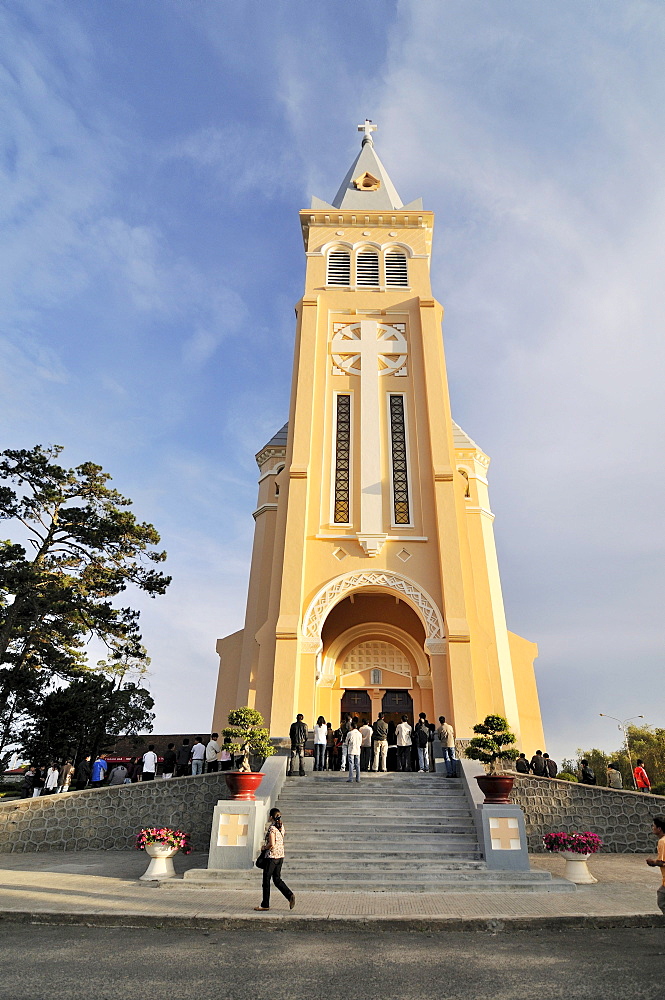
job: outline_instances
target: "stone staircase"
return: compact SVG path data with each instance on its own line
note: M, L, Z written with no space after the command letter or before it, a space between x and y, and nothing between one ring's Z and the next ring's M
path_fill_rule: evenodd
M461 780L438 775L410 773L362 774L360 783L349 784L340 772L321 772L286 779L278 801L286 829L286 859L284 878L294 890L417 892L571 891L576 887L565 880L553 879L548 871L500 872L489 870L482 858L474 824ZM204 879L188 874L187 881L209 881L223 878L227 888L255 885L259 872L207 872Z

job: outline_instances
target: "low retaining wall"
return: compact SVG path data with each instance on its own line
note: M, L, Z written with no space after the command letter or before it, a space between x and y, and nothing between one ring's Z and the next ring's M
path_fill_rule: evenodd
M530 852L544 852L542 838L545 833L557 831L571 832L591 830L603 839L606 851L620 853L654 853L656 840L652 831L652 816L665 814L665 797L587 785L560 780L517 776L510 799L524 811Z
M222 771L201 776L176 778L79 791L0 803L0 853L99 850L121 850L133 846L135 835L140 828L150 826L168 826L182 829L190 834L193 851L208 851L212 814L218 800L230 798Z

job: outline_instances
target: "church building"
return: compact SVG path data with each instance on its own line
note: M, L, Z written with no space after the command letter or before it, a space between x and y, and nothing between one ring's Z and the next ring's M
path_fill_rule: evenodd
M310 726L320 714L336 728L344 711L374 720L382 709L389 721L426 712L430 722L445 714L460 738L472 736L472 726L490 713L506 716L524 750L545 747L533 663L538 647L507 629L488 492L488 455L452 420L441 329L443 308L433 297L429 276L434 216L417 200L404 205L374 148L373 123L361 125L362 147L331 203L313 197L311 208L300 213L305 255L305 288L297 309L296 338L289 420L256 455L260 476L245 628L217 641L220 669L212 730L221 730L231 709L246 705L260 710L273 737L285 737L298 712Z

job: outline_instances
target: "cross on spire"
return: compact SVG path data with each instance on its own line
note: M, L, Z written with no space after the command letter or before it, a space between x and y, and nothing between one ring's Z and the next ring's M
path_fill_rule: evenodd
M373 146L373 141L372 132L376 130L378 126L370 120L366 119L364 123L357 126L357 131L365 133L362 142L363 147L367 143Z

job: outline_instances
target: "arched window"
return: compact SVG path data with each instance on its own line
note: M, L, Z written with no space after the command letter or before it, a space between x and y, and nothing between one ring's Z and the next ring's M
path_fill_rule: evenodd
M275 479L279 474L285 468L285 464L281 464L276 467L274 471ZM276 498L280 492L279 486L275 481L274 489Z
M344 250L336 249L329 252L327 264L327 284L347 286L351 285L351 257L349 252Z
M386 285L404 287L408 286L408 275L406 254L398 250L389 250L385 256L385 263Z
M377 252L372 250L362 250L357 254L356 265L356 284L359 286L379 286L379 258Z

